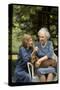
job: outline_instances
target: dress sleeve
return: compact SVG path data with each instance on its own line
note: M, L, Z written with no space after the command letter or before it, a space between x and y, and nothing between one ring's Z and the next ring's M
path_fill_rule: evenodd
M27 52L25 48L20 48L19 53L19 55L24 62L26 63L30 60L30 56Z
M50 41L48 45L48 53L47 54L48 58L52 58L52 57L54 50L52 42Z

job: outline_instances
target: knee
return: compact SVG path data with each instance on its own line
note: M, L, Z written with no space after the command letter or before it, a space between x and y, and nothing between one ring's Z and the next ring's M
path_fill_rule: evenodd
M41 75L40 78L40 82L46 82L46 76L45 75Z
M53 76L53 73L50 73L47 75L52 76Z
M47 82L50 81L52 81L54 77L53 73L49 73L47 77Z

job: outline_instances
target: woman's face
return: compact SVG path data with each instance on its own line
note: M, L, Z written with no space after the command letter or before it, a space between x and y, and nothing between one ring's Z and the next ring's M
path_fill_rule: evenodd
M33 41L31 37L28 41L27 43L29 44L27 44L29 48L30 47L33 47Z
M45 32L40 32L39 36L39 40L41 44L45 44L47 40L47 38Z

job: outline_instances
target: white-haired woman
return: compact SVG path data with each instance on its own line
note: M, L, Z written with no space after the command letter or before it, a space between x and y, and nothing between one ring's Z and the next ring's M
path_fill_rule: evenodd
M38 33L39 41L36 45L38 48L38 50L36 52L37 57L39 58L37 62L36 61L36 65L37 69L36 67L36 72L40 78L41 82L45 82L52 81L56 72L54 65L56 65L56 60L53 60L52 58L53 52L54 54L53 46L51 41L49 41L50 35L50 33L49 33L47 28L44 27L40 29ZM55 64L52 66L48 66L48 64L52 64L50 65ZM44 62L45 66L41 64L43 64ZM47 62L46 63L46 61L47 61ZM52 62L51 63L51 61L52 61Z

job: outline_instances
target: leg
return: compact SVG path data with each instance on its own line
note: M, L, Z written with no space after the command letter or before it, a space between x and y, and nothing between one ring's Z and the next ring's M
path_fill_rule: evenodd
M28 73L24 71L19 71L21 72L16 72L16 82L31 82L31 80Z
M54 77L53 73L49 73L47 77L47 82L52 81Z
M46 76L45 75L41 75L40 78L41 83L42 82L46 82Z
M47 68L39 68L36 70L36 74L39 76L41 80L41 82L43 82L52 81L53 79L53 73L55 72L55 68L51 67ZM48 73L47 78L46 80L46 73L47 75ZM51 72L52 72L52 73L51 74ZM44 74L45 74L45 75L44 75ZM43 76L42 76L42 75L43 75ZM41 76L41 77L40 77L40 76Z

